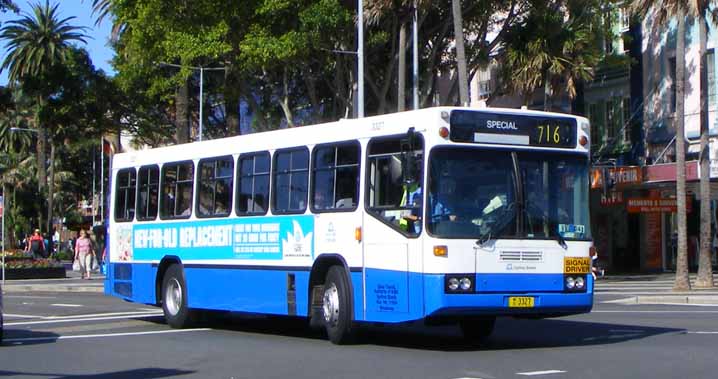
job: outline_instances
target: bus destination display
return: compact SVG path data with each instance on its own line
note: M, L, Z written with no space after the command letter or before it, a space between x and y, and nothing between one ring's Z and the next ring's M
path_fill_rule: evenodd
M577 139L577 127L574 120L566 118L538 116L501 114L459 110L451 112L450 123L450 139L455 142L485 143L502 144L526 145L542 147L571 148L576 147Z

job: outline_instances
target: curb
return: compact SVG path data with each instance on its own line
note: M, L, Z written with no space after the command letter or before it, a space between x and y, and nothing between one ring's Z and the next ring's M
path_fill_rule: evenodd
M709 305L718 306L718 295L649 295L647 296L635 296L617 300L607 301L605 303L626 304L632 304L675 305L687 304L690 305Z
M7 285L2 288L3 293L15 293L38 292L85 292L104 293L104 285L95 286L79 285L47 285L17 284L15 285Z

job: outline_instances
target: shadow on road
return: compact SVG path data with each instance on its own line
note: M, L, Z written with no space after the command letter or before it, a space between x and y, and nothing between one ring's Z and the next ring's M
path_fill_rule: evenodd
M0 370L0 376L26 376L49 377L56 379L68 379L77 378L88 379L101 378L105 379L136 378L143 378L147 379L171 377L192 374L196 371L179 370L175 369L151 368L145 368L143 369L136 369L113 372L78 375L55 373L46 373L42 372L32 373L28 372L6 371Z
M642 339L663 334L683 332L683 329L650 327L624 324L600 323L559 319L530 320L526 319L498 318L493 335L483 342L468 341L463 338L458 327L454 326L429 327L420 323L398 324L360 324L356 344L389 346L414 349L445 351L465 351L523 349L600 345L604 345ZM220 315L205 319L202 325L216 329L259 334L275 335L316 340L325 338L324 333L309 329L306 319L286 317L252 317L232 315Z

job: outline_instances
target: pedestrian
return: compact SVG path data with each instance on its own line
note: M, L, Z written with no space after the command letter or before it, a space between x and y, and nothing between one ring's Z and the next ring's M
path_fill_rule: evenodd
M39 229L35 229L34 233L30 238L30 251L33 255L33 258L37 259L41 258L45 258L46 247L43 236L41 234Z
M93 244L91 240L84 229L81 229L79 237L75 243L75 250L74 259L79 262L80 272L83 279L91 279L91 268L94 251Z

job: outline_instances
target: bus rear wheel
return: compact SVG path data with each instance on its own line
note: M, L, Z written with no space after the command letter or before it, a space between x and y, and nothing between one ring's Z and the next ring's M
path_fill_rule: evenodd
M481 318L471 318L460 321L459 325L464 337L466 340L480 342L488 338L493 332L495 325L496 317L483 317Z
M346 275L340 266L332 266L327 273L323 289L322 310L325 328L330 341L335 344L346 344L351 342L354 336L354 332L352 322L349 283Z
M172 328L186 328L192 326L196 321L196 311L189 309L187 302L187 296L186 283L182 267L178 264L172 264L165 273L162 283L162 306L164 315L167 322Z

